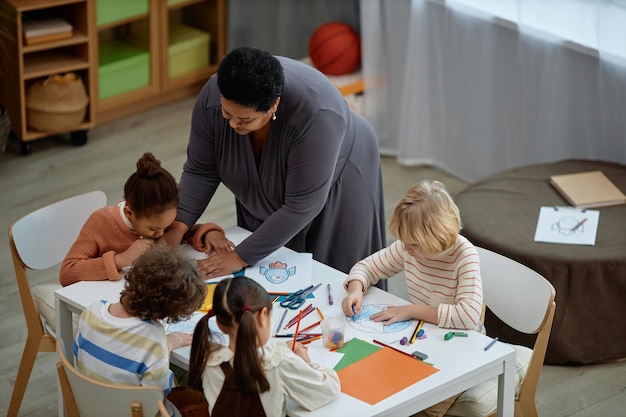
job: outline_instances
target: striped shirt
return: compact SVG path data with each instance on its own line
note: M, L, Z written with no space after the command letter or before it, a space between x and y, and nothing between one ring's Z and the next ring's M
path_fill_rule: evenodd
M373 254L354 265L344 283L345 289L351 280L359 280L363 285L365 290L378 282L381 278L386 279L404 271L410 301L419 306L438 307L438 326L443 328L484 330L480 319L482 310L483 298L479 259L476 248L464 237L460 235L457 241L448 251L425 257L415 258L405 251L401 241L396 241L389 246Z
M144 320L135 317L127 318L115 317L109 313L110 302L100 301L85 309L80 317L77 334L72 347L77 369L87 376L99 381L116 385L157 386L164 390L165 397L173 387L173 374L169 367L169 356L164 328L159 322Z

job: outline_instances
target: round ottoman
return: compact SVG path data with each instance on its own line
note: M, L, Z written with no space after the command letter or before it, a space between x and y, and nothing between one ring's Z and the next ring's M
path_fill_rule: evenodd
M455 197L463 222L462 234L477 246L483 247L509 257L533 269L550 281L556 290L556 311L545 361L548 364L587 364L626 358L626 222L626 205L598 208L600 213L595 246L572 245L534 242L534 235L541 206L568 206L567 201L549 184L551 175L601 170L622 192L626 192L626 165L611 162L582 160L565 160L558 162L526 166L495 174L473 184ZM488 334L507 342L531 346L532 338L509 328L488 310L485 323Z

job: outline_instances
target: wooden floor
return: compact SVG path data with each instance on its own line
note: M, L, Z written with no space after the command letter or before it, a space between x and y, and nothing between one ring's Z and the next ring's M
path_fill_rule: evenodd
M185 100L98 127L90 131L87 146L71 147L68 137L50 138L33 142L33 154L25 158L19 154L19 147L16 141L11 141L6 152L0 156L0 230L6 231L11 223L27 213L52 202L76 194L96 189L102 190L107 194L110 205L120 199L124 182L135 169L135 161L146 151L152 151L178 179L184 159L193 99ZM618 416L626 414L626 362L578 367L544 366L537 397L539 413L543 416ZM0 416L6 414L26 334L9 251L6 234L0 240L0 354ZM20 416L54 416L57 410L55 353L39 354L21 410ZM383 158L383 172L387 219L395 203L412 183L425 178L442 180L453 194L462 190L467 184L439 170L428 167L401 168L390 158ZM226 189L221 188L203 216L202 221L210 220L226 226L235 224L234 199ZM390 291L406 298L406 289L401 279L390 281ZM31 278L34 283L57 280L56 271L45 274L34 274ZM611 340L601 340L597 343L611 343Z

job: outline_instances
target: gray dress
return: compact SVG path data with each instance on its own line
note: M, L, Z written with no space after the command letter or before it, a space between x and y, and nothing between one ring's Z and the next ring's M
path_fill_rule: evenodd
M385 230L382 179L378 143L372 128L364 118L352 111L335 86L322 74L313 68L296 60L279 57L284 69L285 85L274 121L257 167L249 137L238 135L222 116L216 76L211 77L200 93L194 106L189 144L180 184L180 202L177 219L191 227L201 216L221 181L235 195L238 225L254 232L235 249L242 260L253 265L283 245L299 252L310 252L316 260L347 273L354 263L382 248L385 243Z

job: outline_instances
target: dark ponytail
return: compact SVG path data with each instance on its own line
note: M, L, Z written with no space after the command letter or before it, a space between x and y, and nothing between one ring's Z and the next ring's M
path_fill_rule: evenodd
M259 341L257 322L257 314L265 308L271 315L272 303L265 289L252 279L245 277L223 279L216 287L213 298L213 310L217 321L223 328L231 329L238 325L233 368L236 383L239 389L244 392L260 393L269 391L270 386L263 368L263 363L258 351ZM190 388L202 390L202 374L210 356L217 348L216 343L211 340L211 335L208 325L209 316L207 313L196 326L192 343L188 379Z

